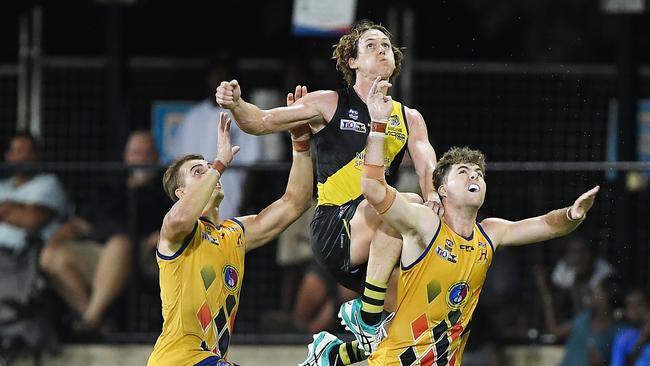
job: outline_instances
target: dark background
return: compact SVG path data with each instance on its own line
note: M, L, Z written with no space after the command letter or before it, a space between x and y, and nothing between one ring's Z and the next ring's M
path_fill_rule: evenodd
M398 46L404 43L401 19L411 8L415 17L415 38L406 62L450 62L450 68L414 68L411 99L407 104L418 109L426 119L430 139L439 156L451 145L466 144L485 151L489 161L601 162L607 159L607 133L611 99L618 98L632 104L635 98L650 98L649 72L637 77L633 68L650 63L650 20L648 14L633 16L603 14L597 0L446 1L359 1L356 19L366 18L388 25L391 13L397 20L394 32ZM291 35L292 1L204 1L136 0L134 5L109 5L96 1L3 1L0 5L0 65L15 65L18 60L18 27L20 15L29 14L35 5L42 6L44 57L79 57L81 64L44 66L42 80L42 137L46 160L70 162L119 161L124 137L133 129L150 127L152 102L163 100L199 100L205 97L202 68L122 67L119 80L110 79L115 63L139 57L204 60L225 51L236 61L249 60L255 65L271 59L307 67L315 60L325 64L321 69L286 80L280 69L250 68L238 74L245 91L262 86L286 89L288 83L306 83L311 90L338 87L342 84L330 56L337 38L295 37ZM650 282L649 226L650 202L647 188L639 192L627 192L624 173L607 180L606 170L491 170L487 174L490 185L482 215L519 219L569 205L577 196L597 183L602 185L601 195L580 233L631 282ZM505 272L509 292L497 297L521 311L498 328L524 339L525 329L541 327L541 308L536 298L531 269L538 264L552 265L563 252L563 241L500 252L510 257L496 256L512 266L513 272ZM274 244L249 254L237 331L244 333L258 333L260 313L279 306L281 271L274 262ZM15 78L5 78L0 85L0 144L15 131L17 96ZM139 307L129 307L130 330L155 333L160 325L155 291L138 301ZM61 176L76 203L83 199L87 188L97 177L97 172L60 171ZM285 180L278 174L260 183L274 182L256 204L261 206L281 194ZM102 66L82 65L111 54L120 56ZM635 151L623 150L618 160L636 160ZM628 107L622 125L629 127L635 123ZM634 129L629 128L620 135L634 142ZM491 64L500 65L499 71L480 67ZM464 68L479 65L473 72Z
M106 52L106 9L116 6L122 9L124 23L123 40L125 55L202 57L218 49L227 49L240 57L326 57L336 39L291 37L290 26L293 1L287 0L265 1L205 1L137 0L130 6L110 5L97 1L70 0L63 2L37 1L3 2L0 6L0 61L11 61L17 58L17 16L37 4L43 6L45 54L99 56ZM357 8L357 18L367 18L386 24L389 9L415 9L416 38L412 53L418 59L447 60L482 60L510 62L616 63L617 41L623 17L604 14L597 0L550 1L523 0L519 1L404 1L396 2L359 0ZM650 23L645 17L637 31L641 34L639 48L641 62L650 61Z

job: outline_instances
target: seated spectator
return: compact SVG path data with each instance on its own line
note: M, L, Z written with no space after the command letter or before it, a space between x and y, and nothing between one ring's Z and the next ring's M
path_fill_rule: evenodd
M17 133L11 140L4 159L12 169L12 175L8 178L0 181L0 324L1 349L11 344L11 340L19 340L33 349L41 350L55 345L47 309L33 310L42 303L39 281L37 260L40 244L49 239L68 213L68 198L56 175L43 173L24 164L39 162L39 151L36 139L28 133Z
M140 167L131 169L127 175L97 187L89 202L81 206L77 216L66 222L48 241L41 255L41 266L51 279L57 292L78 316L79 320L74 326L76 330L86 334L98 334L106 310L124 288L130 272L132 255L130 235L133 227L139 240L143 241L144 252L148 252L144 259L155 260L151 254L155 249L160 222L170 206L162 188L160 171ZM151 134L147 131L135 131L129 137L124 151L123 162L130 166L158 164L158 154ZM131 207L142 213L130 212ZM136 201L129 207L130 198Z
M551 276L553 285L560 290L560 296L569 297L570 309L568 316L572 316L588 308L591 296L590 293L602 279L613 274L614 270L611 264L601 258L597 257L584 237L576 236L568 238L565 257L559 260L554 269Z
M634 288L628 292L625 301L625 313L626 327L621 330L616 336L612 353L611 366L650 366L650 306L647 293L639 288Z
M566 339L564 356L560 365L565 366L588 365L606 365L610 358L614 337L622 326L614 317L614 311L619 303L619 295L623 290L620 282L611 277L604 278L595 286L591 294L590 307L579 313L569 322L557 322L548 283L544 274L538 271L537 284L543 299L544 317L547 330L560 339Z

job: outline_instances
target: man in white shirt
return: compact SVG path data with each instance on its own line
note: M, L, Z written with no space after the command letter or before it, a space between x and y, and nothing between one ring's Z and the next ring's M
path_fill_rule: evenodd
M44 241L48 239L61 223L68 211L68 199L63 187L55 175L28 171L19 167L23 163L32 163L38 161L38 148L35 138L27 133L19 133L12 138L9 148L5 153L5 161L10 164L15 164L18 169L12 176L0 182L0 249L16 253L25 249L28 243L28 237L32 234Z

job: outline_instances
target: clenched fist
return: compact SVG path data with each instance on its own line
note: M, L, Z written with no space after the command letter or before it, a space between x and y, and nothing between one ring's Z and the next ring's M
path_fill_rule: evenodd
M241 89L236 79L231 81L222 81L217 88L215 96L216 96L216 102L223 108L228 109L232 109L236 108L239 103L241 96Z

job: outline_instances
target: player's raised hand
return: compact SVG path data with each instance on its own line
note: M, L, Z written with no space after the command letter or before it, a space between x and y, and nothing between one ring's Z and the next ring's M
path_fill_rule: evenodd
M295 89L294 93L288 93L287 96L287 106L289 106L293 105L296 101L300 99L308 93L307 88L306 86L297 85Z
M290 132L292 141L304 141L309 140L311 134L311 130L309 125L307 123L291 129L288 131ZM305 96L308 92L306 86L296 85L294 93L287 93L287 106L290 106L298 100Z
M570 219L576 220L580 220L584 218L593 205L596 196L599 191L600 187L596 185L595 187L584 193L576 200L570 208L568 212Z
M231 81L222 81L217 88L215 96L216 98L216 102L223 108L230 109L234 109L238 104L240 100L241 96L241 88L239 85L237 80L233 80Z
M240 148L239 146L232 146L231 135L230 131L232 122L227 113L223 112L220 112L220 122L217 143L217 155L216 159L225 165L226 167L229 166L235 155L239 152Z
M377 77L370 88L367 100L367 104L371 120L375 122L387 122L391 114L393 107L391 97L385 94L388 88L392 85L387 81Z
M428 207L441 218L444 216L444 207L441 202L439 195L438 195L436 191L433 198L426 201L426 202L423 203Z

